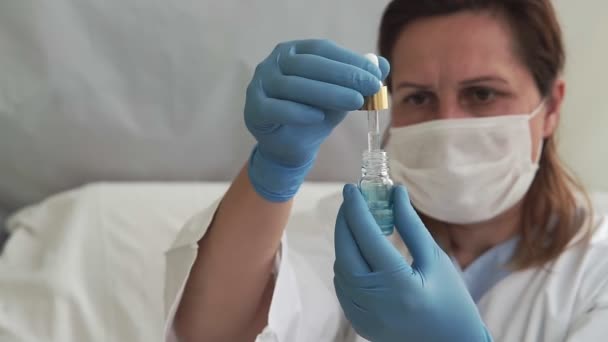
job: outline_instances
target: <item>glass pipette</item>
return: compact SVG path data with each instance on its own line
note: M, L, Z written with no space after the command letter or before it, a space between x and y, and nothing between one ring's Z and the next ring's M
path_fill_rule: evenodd
M368 151L380 150L381 146L380 138L379 115L378 110L368 110Z

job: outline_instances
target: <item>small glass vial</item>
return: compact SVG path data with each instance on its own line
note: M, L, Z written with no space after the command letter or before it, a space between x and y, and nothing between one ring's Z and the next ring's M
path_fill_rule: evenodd
M389 176L388 160L387 153L382 150L363 151L362 166L362 177L359 182L359 188L368 205L371 212L381 230L384 235L391 235L394 229L394 225L392 195L393 182Z

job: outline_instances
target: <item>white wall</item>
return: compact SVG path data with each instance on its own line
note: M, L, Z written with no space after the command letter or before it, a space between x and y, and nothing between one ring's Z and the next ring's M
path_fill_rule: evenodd
M567 94L565 106L562 112L562 119L560 135L560 150L564 159L591 190L608 190L608 84L608 16L608 2L603 0L586 0L582 1L554 0L559 13L567 46L568 60L566 68Z
M328 38L361 53L374 51L379 20L386 0L266 0L262 1L218 0L59 0L48 2L34 0L0 1L0 209L12 210L41 200L52 194L94 181L225 181L233 178L249 156L254 142L243 122L245 91L256 66L281 41L306 38ZM363 113L352 113L323 146L309 180L356 181L360 175L360 157L366 141L366 121Z
M0 1L0 161L0 207L10 210L42 199L51 194L93 181L146 180L218 181L232 179L249 155L253 140L245 128L242 117L245 89L255 67L279 41L313 37L328 38L361 53L375 50L378 25L387 0L268 0L253 2L238 0L208 1L177 0L173 1L107 0L58 0L46 3L35 0ZM608 2L601 0L556 0L564 28L569 56L567 69L568 95L563 113L561 149L566 160L593 190L608 190L608 155L605 129L608 125L608 103L602 103L608 72L607 20ZM309 180L338 181L357 181L360 171L360 154L366 143L366 121L364 113L352 113L323 146ZM387 124L388 116L384 113L382 123Z

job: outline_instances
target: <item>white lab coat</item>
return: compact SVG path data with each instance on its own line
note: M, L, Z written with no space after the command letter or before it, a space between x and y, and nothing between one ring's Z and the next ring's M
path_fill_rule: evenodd
M608 222L603 218L597 218L594 223L596 230L591 241L587 244L578 237L574 239L570 246L552 265L515 272L499 282L484 295L478 303L479 310L495 341L532 341L537 342L570 341L608 341ZM337 194L322 199L315 210L297 214L291 217L278 255L277 278L267 326L257 337L257 342L337 342L366 341L356 335L344 317L334 292L332 280L332 267L334 259L333 242L333 227L341 196ZM198 215L181 231L167 256L167 264L165 296L169 336L171 322L184 285L196 256L196 243L204 234L217 207L217 203Z

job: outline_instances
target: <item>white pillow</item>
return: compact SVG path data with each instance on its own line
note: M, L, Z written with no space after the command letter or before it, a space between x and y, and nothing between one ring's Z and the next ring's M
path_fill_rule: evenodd
M253 141L244 126L242 116L245 90L255 67L280 41L312 37L329 38L361 53L374 50L380 15L386 1L292 1L276 0L255 2L232 0L213 1L63 0L50 1L21 0L0 2L0 161L0 208L10 211L58 192L94 181L127 180L157 181L230 180L249 156ZM355 181L359 171L360 152L365 146L365 115L354 114L338 129L321 151L317 165L309 179Z
M11 236L0 261L0 286L2 290L0 320L4 323L1 335L9 341L56 341L69 342L92 341L159 341L164 329L164 305L165 253L173 243L179 231L190 218L218 199L228 187L228 183L182 184L96 184L54 196L37 205L21 210L8 221ZM302 187L295 201L294 212L315 208L320 197L340 190L343 184L307 184Z
M1 335L12 341L159 341L163 335L164 319L163 299L165 262L164 254L187 219L208 204L205 186L181 185L125 184L121 185L95 185L54 196L35 206L26 208L10 218L7 225L11 233L0 261L0 286L3 290L1 319L5 324Z

